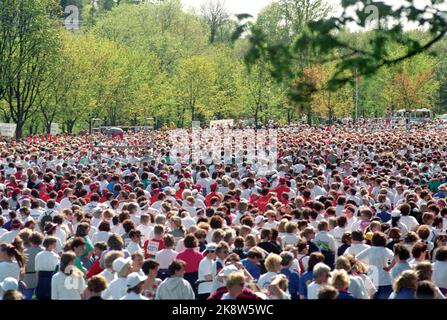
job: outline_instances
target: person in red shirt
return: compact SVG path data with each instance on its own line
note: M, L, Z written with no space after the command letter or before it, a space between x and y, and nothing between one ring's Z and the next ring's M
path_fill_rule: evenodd
M6 187L10 187L14 189L18 187L17 178L13 175L12 175L9 177L9 181L6 185Z
M264 212L266 207L270 200L271 195L269 189L265 188L263 188L257 201L257 205L258 209L262 212Z
M214 196L215 197L219 198L219 202L220 202L224 199L223 198L220 192L217 192L217 187L219 186L215 182L211 184L210 187L211 192L205 197L205 203L207 207L211 206L211 200Z
M175 195L176 199L181 200L183 200L182 196L183 192L186 188L186 183L183 181L182 180L179 184L179 190L176 191Z
M283 200L282 197L283 193L288 193L290 192L290 188L287 186L287 182L286 178L282 177L280 177L279 180L279 185L271 191L277 193L278 197L278 199Z
M39 198L44 201L47 202L50 198L49 194L47 192L47 187L45 183L40 183L38 187L39 191Z
M152 190L152 194L150 199L150 203L152 204L158 201L159 200L158 197L160 193L160 189L158 188Z
M200 253L197 249L199 245L197 238L193 235L189 234L184 239L184 245L186 249L182 251L177 255L176 259L184 261L186 264L185 270L185 274L184 278L190 283L196 294L197 294L196 282L198 278L199 265L201 261L204 257L202 253Z
M154 258L157 252L164 249L164 241L163 243L164 230L163 226L159 225L158 225L154 227L154 238L149 239L144 242L143 248L145 259ZM158 243L158 248L153 245L157 243Z

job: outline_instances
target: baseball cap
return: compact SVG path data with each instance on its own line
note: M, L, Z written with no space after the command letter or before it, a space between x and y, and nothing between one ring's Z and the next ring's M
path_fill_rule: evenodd
M398 210L393 210L391 214L391 216L396 218L401 216L401 212Z
M215 243L208 243L206 246L205 251L208 252L212 252L216 251L217 247L217 244Z
M0 286L3 291L18 290L18 282L15 278L11 277L8 277L4 279L4 281L0 283Z
M131 288L135 287L139 284L147 279L147 276L141 274L137 272L134 272L127 276L126 283L127 288Z
M127 264L131 261L131 259L130 257L126 258L120 257L113 261L112 267L115 272L120 272L124 267Z

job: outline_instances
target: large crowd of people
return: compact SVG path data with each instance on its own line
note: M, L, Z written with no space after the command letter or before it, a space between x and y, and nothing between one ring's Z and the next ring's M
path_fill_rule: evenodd
M444 299L447 292L447 126L435 121L407 127L370 126L366 123L313 127L302 125L275 128L276 163L266 168L255 153L247 152L245 141L237 136L243 129L238 129L228 142L230 147L217 154L192 157L188 150L208 151L204 141L187 131L156 131L124 134L117 141L102 134L62 135L51 141L0 141L0 299L77 300L97 299L120 300L175 300L179 299L242 300L327 299ZM191 148L176 148L174 144L179 135L184 135ZM224 131L216 129L215 136L225 138Z

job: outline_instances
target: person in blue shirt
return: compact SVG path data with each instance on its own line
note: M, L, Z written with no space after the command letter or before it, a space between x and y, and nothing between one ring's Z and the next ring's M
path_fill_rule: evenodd
M309 284L313 281L313 269L315 265L321 262L324 262L324 255L320 252L314 252L309 255L308 269L299 279L299 291L300 299L307 299L307 288Z
M390 209L387 204L384 204L379 207L380 211L377 215L377 217L379 217L383 223L387 223L390 219L391 221L391 215L389 212Z
M402 299L406 300L411 299L416 299L416 293L418 285L418 277L416 272L412 270L404 270L396 280L393 286L393 292L388 299Z
M292 299L299 299L299 282L300 278L298 274L298 273L291 271L290 269L293 263L294 257L292 253L284 251L280 255L282 259L281 264L281 268L280 273L284 274L287 278L289 280L288 289Z
M264 259L264 254L261 248L252 247L247 253L247 258L246 258L240 261L246 269L251 275L254 279L258 280L261 274L260 261Z

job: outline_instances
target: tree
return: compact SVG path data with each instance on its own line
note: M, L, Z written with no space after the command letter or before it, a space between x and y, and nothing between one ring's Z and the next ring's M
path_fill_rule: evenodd
M2 22L0 24L0 34L8 34L2 40L2 48L6 48L6 53L1 54L8 59L0 61L3 76L2 89L7 105L9 116L17 124L16 133L16 140L21 138L23 125L35 110L37 98L45 79L46 72L50 67L54 56L58 54L60 44L58 30L54 27L57 25L56 14L59 7L57 2L52 0L10 0L0 2L6 8L0 8Z
M216 78L216 66L210 58L205 56L195 56L190 58L182 60L179 65L178 71L173 82L174 86L177 90L178 101L180 102L179 118L179 122L178 126L183 127L186 112L189 111L191 116L191 120L194 121L205 116L211 111L208 105L216 90L215 84Z
M256 24L267 36L270 43L278 43L291 44L294 39L303 32L306 25L309 22L325 18L329 15L333 8L324 0L277 0L263 9L257 19Z
M442 40L447 33L446 11L442 7L443 1L432 0L422 9L418 8L414 1L405 0L397 7L394 3L382 2L373 2L366 0L343 0L341 16L320 19L307 23L305 30L293 44L270 44L263 32L246 22L239 26L235 34L236 38L247 31L251 30L250 41L253 47L247 54L247 63L253 63L260 59L266 59L272 63L273 69L272 74L279 79L289 78L299 78L303 71L294 69L294 62L299 60L299 53L304 49L310 49L319 53L312 56L311 64L322 63L330 59L336 60L336 71L329 82L329 88L333 90L351 81L353 77L345 72L357 69L364 77L375 73L380 69L386 66L393 66L420 53L431 49L434 45ZM360 28L371 27L371 21L375 22L375 28L368 48L363 48L344 40L340 35L345 28L354 26ZM404 21L427 29L428 39L421 39L409 33L404 31ZM388 48L391 43L399 43L405 47L404 53L398 56L390 55ZM303 94L294 94L295 99L305 98ZM344 53L339 55L333 55L336 51ZM243 14L241 20L247 17Z
M208 26L210 33L209 41L212 43L216 42L216 40L218 33L225 25L229 19L229 15L225 7L225 0L207 0L201 7L201 12Z

